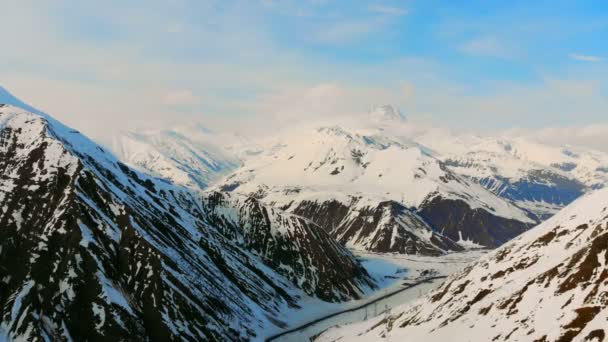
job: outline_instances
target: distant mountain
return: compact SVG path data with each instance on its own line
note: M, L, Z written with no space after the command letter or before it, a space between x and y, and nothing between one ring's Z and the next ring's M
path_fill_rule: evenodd
M500 196L514 201L518 206L528 209L543 218L547 218L588 191L601 188L608 184L608 154L600 152L573 148L548 146L522 138L507 138L501 139L470 136L454 136L438 138L434 135L430 138L422 139L427 145L439 152L439 157L455 172L466 176Z
M591 150L548 146L521 138L493 138L462 134L457 135L433 128L424 129L409 122L399 110L388 104L371 110L368 116L335 125L293 127L262 140L212 132L199 125L149 133L131 133L115 140L114 150L131 165L147 172L191 188L211 188L255 196L264 202L309 219L320 225L334 237L347 246L372 251L435 255L471 247L496 247L541 221L550 217L562 208L590 190L601 188L608 183L608 155Z
M374 114L371 124L353 128L337 126L321 127L316 129L291 131L277 138L272 146L221 182L215 188L254 196L268 204L309 219L323 227L334 237L349 247L372 251L435 255L468 247L496 247L525 231L537 222L535 216L452 171L425 147L373 124L377 120ZM393 123L393 129L403 121Z
M387 123L394 122L401 123L406 121L405 117L399 110L394 107L390 105L382 105L375 108L370 111L370 117L373 121L381 123Z
M0 337L21 340L247 340L260 337L266 331L287 325L281 316L284 309L297 308L300 300L309 295L329 301L357 298L375 284L350 252L336 242L321 228L306 220L265 206L255 199L223 194L194 192L134 170L82 135L12 97L2 93L0 111L0 287Z
M194 125L190 127L181 127L167 130L147 132L130 132L121 134L113 139L112 148L119 158L134 167L156 176L193 189L203 189L207 186L241 165L241 161L235 153L224 148L221 142L230 139L231 144L238 143L237 136L227 137L213 132L200 125Z
M473 341L604 341L608 333L608 189L596 191L578 200L547 221L447 279L443 285L422 299L409 306L400 307L390 315L354 325L332 329L319 337L316 341L380 341L387 340L442 341L451 340L456 336Z

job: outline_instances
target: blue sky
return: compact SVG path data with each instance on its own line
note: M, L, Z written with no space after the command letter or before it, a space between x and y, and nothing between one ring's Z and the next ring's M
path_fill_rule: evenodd
M373 105L391 102L412 118L450 125L489 129L530 128L608 124L608 43L608 1L398 1L282 0L214 1L159 0L122 2L113 0L101 2L8 0L2 12L12 14L0 22L0 37L4 43L0 69L0 83L24 99L92 135L145 126L153 127L192 121L250 120L254 118L299 119L337 114L365 112Z

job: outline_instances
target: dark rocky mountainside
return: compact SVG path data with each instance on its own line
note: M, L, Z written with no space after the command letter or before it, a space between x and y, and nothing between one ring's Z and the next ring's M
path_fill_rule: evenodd
M365 270L360 267L351 253L320 227L313 222L265 205L255 198L219 192L206 192L202 201L206 221L220 230L222 234L261 258L266 264L282 273L306 292L322 299L332 301L359 298L361 289L375 286L367 276Z
M68 128L42 113L33 114L16 107L3 105L0 109L0 305L0 336L25 340L247 340L257 338L266 329L286 325L281 320L281 310L298 305L298 299L307 294L334 301L357 297L374 284L349 252L334 242L318 227L302 219L270 210L252 201L231 201L222 212L240 212L240 218L218 214L216 203L207 198L132 170L78 132ZM267 240L252 241L249 229L266 233Z
M336 239L346 245L352 245L373 252L436 256L448 252L461 251L465 249L449 238L435 231L418 215L413 211L394 201L385 201L378 203L366 203L360 198L352 198L351 202L346 204L333 200L323 202L307 201L292 204L293 208L284 208L297 215L305 217L325 228Z
M440 195L436 197L432 197L422 203L418 210L418 214L422 217L446 237L455 241L469 241L481 247L492 248L500 246L533 227L536 223L524 222L515 219L498 216L480 208L472 208L469 204L464 201L457 199L442 198Z

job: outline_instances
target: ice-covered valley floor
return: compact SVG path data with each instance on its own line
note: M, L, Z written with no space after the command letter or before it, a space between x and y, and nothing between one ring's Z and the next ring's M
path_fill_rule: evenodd
M268 331L265 338L269 338L305 325L316 320L336 313L340 314L278 337L271 340L290 342L307 341L312 337L332 327L347 324L363 321L387 314L393 307L408 303L424 295L439 286L445 279L440 276L447 276L457 271L486 254L488 250L473 250L465 252L448 254L438 257L417 256L385 253L369 253L357 251L353 251L367 270L379 282L379 289L369 293L363 299L340 303L328 303L316 299L300 302L303 308L285 313L285 320L291 324L285 330ZM435 278L431 281L421 283L406 290L398 291L429 278ZM354 307L359 309L351 311Z

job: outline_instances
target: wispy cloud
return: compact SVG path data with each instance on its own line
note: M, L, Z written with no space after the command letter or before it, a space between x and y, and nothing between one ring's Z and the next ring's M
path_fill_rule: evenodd
M170 33L180 33L184 30L183 29L182 25L175 23L171 24L167 27L167 32Z
M188 89L181 89L177 90L173 90L167 93L163 99L163 103L168 106L192 106L200 104L200 99L194 95L192 91Z
M504 58L508 58L512 57L512 53L497 37L493 36L481 36L483 37L478 37L466 42L460 46L460 50L466 53L471 55Z
M570 58L574 60L588 62L600 62L604 60L604 58L597 56L573 53L569 55L569 59Z
M408 14L408 10L402 8L375 4L376 5L371 5L368 7L369 11L382 14L389 15L401 16L406 15Z
M332 24L319 30L314 37L315 41L326 44L346 44L351 43L371 33L379 28L379 23L368 20L346 20L344 21L339 21Z

